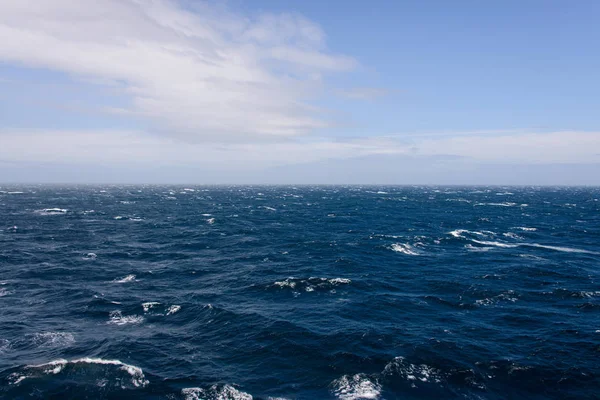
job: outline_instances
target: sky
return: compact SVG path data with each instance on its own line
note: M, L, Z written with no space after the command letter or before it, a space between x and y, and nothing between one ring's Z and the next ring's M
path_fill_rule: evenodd
M595 0L403 1L232 0L228 1L174 0L0 0L0 182L238 184L439 184L600 185L600 2Z

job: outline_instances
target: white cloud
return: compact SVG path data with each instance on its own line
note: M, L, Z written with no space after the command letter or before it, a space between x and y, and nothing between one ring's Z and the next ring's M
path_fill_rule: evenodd
M600 132L562 132L532 133L524 130L504 131L453 132L345 139L324 138L302 135L331 125L326 112L311 105L311 100L322 92L328 74L341 73L357 66L357 61L347 56L334 54L327 49L325 33L318 25L297 14L262 14L250 17L233 12L213 3L191 1L185 9L175 0L44 0L32 1L0 0L0 62L61 71L81 80L117 91L129 100L128 106L102 103L103 112L140 118L156 128L151 132L123 130L91 131L0 131L0 160L88 165L204 167L232 170L258 170L276 166L388 154L421 157L452 155L483 163L597 163L600 159ZM352 99L372 99L389 93L384 89L361 87L338 90L333 93Z
M440 137L415 140L415 144L418 154L434 155L449 154L458 155L471 158L476 160L511 163L576 163L599 162L600 142L600 132L589 132L567 131L540 133L530 133L525 131L511 134L481 134L459 135L451 137Z
M130 131L0 131L0 160L15 162L63 163L97 165L151 165L205 167L221 169L259 169L288 164L314 162L326 159L340 159L381 154L404 154L410 151L407 147L387 138L361 138L346 140L321 139L306 141L291 140L285 141L261 143L218 143L212 142L188 143L163 135L149 135L142 132Z
M6 131L0 132L0 161L52 163L67 163L76 165L157 166L204 167L225 170L258 170L276 166L319 162L324 160L347 159L379 155L400 155L414 157L451 156L482 163L525 164L600 163L600 132L572 132L480 134L418 138L371 137L338 139L322 138L283 140L277 142L249 143L183 142L175 138L164 135L155 135L134 131Z
M0 0L0 61L62 71L77 77L119 87L131 100L130 107L113 111L139 116L154 122L160 129L189 139L236 140L258 137L286 137L299 135L330 124L308 104L320 85L323 74L353 68L357 63L353 58L333 54L326 49L324 33L319 26L300 16L292 14L265 14L252 18L234 13L210 3L193 3L194 11L185 9L174 0L41 0L33 2L8 0Z

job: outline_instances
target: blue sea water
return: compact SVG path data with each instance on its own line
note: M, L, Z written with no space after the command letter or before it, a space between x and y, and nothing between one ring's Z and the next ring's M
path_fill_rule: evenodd
M476 187L340 187L14 186L0 187L0 399L456 399L600 399L600 188Z

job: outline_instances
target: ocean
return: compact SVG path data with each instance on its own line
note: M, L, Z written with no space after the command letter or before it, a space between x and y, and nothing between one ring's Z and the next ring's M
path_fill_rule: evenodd
M0 399L434 399L600 399L600 188L377 186L83 186L3 185L0 189Z

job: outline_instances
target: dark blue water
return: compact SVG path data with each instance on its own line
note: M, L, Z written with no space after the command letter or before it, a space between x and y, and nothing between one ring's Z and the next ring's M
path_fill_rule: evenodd
M495 399L598 398L600 393L600 188L294 187L203 187L111 186L101 187L3 186L0 193L0 397L10 399L276 399Z

